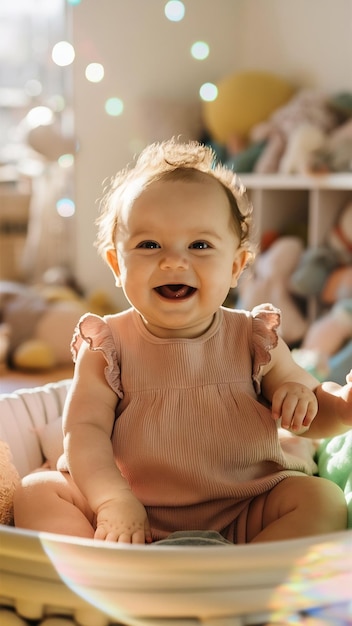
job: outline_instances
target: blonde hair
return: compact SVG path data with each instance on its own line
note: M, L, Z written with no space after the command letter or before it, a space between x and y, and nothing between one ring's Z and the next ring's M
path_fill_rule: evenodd
M119 219L119 214L123 205L127 190L139 184L143 188L157 180L199 180L199 175L205 174L218 181L224 189L230 205L234 228L240 239L240 246L248 251L248 263L254 259L255 252L251 237L252 215L252 206L249 200L244 186L233 171L222 165L216 163L215 154L211 148L195 141L180 143L174 138L165 142L152 144L146 147L137 158L134 167L127 167L116 174L105 192L100 204L100 214L96 222L98 226L97 238L95 244L99 252L105 260L107 250L114 248Z

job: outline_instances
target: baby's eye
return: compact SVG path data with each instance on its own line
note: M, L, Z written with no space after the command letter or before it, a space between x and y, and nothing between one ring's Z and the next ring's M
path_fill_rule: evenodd
M160 248L160 246L157 242L148 240L142 242L137 245L137 248L146 249L155 249Z
M201 249L199 250L207 249L211 247L210 244L205 241L204 241L200 240L202 241L197 241L193 242L190 246L191 249Z

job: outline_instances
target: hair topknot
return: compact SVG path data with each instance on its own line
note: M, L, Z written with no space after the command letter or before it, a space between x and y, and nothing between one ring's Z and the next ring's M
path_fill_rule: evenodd
M197 176L197 172L206 174L217 180L223 187L228 197L231 207L234 223L240 237L241 246L247 249L249 253L249 262L254 258L254 250L251 238L252 206L248 198L245 187L234 172L228 168L216 162L216 155L210 147L196 141L191 141L183 143L173 138L164 142L150 144L139 154L133 165L128 166L114 176L107 188L100 203L100 214L97 220L98 230L96 245L100 254L105 258L107 250L115 247L115 240L120 211L122 207L126 191L133 185L140 185L145 187L151 183L160 179L185 178L190 179L192 175Z

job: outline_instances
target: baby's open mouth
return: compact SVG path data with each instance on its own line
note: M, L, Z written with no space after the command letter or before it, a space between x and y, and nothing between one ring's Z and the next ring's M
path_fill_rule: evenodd
M195 288L187 285L181 284L165 284L167 285L162 285L156 288L157 293L164 298L169 299L175 299L179 300L181 299L185 299L193 295L196 290Z

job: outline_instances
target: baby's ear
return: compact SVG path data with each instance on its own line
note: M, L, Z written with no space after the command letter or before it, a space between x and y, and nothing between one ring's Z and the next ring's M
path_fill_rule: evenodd
M232 274L231 288L236 287L239 278L246 266L250 258L250 255L248 251L243 249L237 250L236 256L233 263Z
M117 259L116 250L113 248L106 250L105 257L106 261L113 273L115 278L115 282L116 286L120 287L121 286L119 265Z

